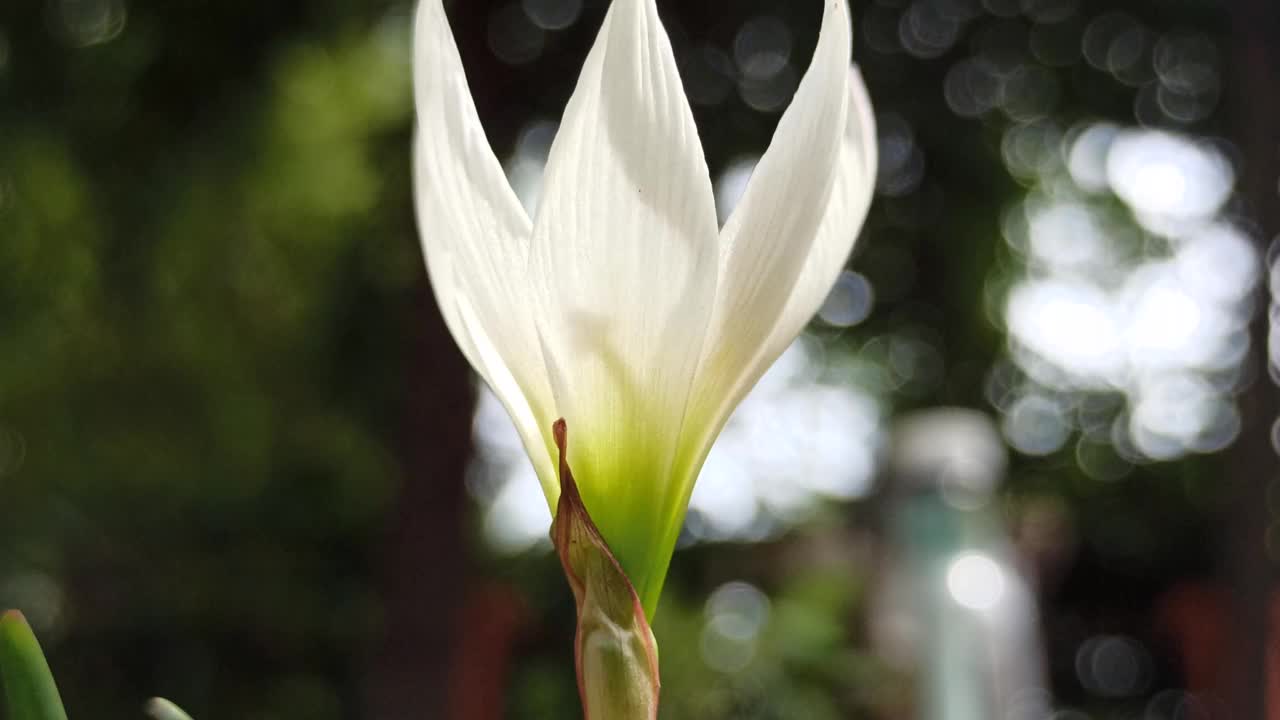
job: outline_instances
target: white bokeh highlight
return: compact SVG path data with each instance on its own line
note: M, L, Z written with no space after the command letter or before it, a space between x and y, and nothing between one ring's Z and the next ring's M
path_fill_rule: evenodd
M1228 445L1240 428L1233 397L1242 379L1251 298L1261 273L1261 262L1250 238L1231 219L1227 209L1236 178L1230 162L1213 143L1186 135L1099 123L1069 131L1056 160L1040 164L1029 195L1006 216L1003 227L1007 242L1025 261L1025 273L1008 290L1001 316L1008 329L1011 357L1027 381L1016 398L1003 401L1005 438L1023 454L1048 454L1064 445L1074 429L1097 435L1079 418L1081 397L1108 392L1125 400L1108 439L1131 461L1170 460L1191 452L1214 452Z

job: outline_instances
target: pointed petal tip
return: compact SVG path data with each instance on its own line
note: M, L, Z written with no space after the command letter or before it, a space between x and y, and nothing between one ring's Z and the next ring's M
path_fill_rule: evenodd
M847 0L829 0L825 3L822 27L819 33L825 33L833 29L838 31L842 31L849 36L851 43L852 31L852 15Z
M452 30L442 0L419 0L415 13L412 29L412 61L415 75L428 75L429 71L438 72L449 69L456 61L456 52Z
M444 10L443 0L418 0L416 11L416 15L420 20L429 15L436 16L442 15Z
M0 616L0 624L19 623L24 625L28 624L23 613L16 609L11 609L3 612Z
M413 38L415 46L425 37L425 32L431 30L433 26L439 22L444 13L442 0L419 0L415 13L415 21L413 31Z
M625 9L638 10L647 13L652 13L656 14L657 11L656 0L614 0L613 5L621 6Z
M176 704L164 698L158 697L154 697L149 700L144 707L144 711L155 720L191 720L191 717Z

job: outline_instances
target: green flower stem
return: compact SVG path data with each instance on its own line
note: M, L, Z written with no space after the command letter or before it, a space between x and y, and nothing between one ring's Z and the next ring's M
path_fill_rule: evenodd
M9 720L68 720L49 667L35 636L22 614L17 611L6 611L0 618L0 683L4 691L6 715Z
M577 604L578 621L575 643L575 661L585 720L656 720L660 688L657 647L638 594L587 512L567 462L567 428L563 419L555 423L554 434L560 453L561 492L551 535Z

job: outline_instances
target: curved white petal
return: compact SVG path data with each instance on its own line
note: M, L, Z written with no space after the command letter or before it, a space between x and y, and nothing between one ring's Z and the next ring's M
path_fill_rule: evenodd
M589 510L630 573L645 560L627 556L632 546L650 552L653 525L635 515L661 512L675 450L714 297L717 271L717 223L708 170L668 40L652 0L615 0L583 70L551 152L534 232L531 272L537 285L538 320L558 411L568 422L570 461ZM636 538L609 536L615 527L638 534ZM629 513L626 523L614 520Z
M803 281L839 177L845 171L841 151L846 131L849 101L850 20L846 0L825 0L824 20L814 57L766 152L757 167L738 206L723 229L719 292L691 411L699 430L686 439L685 459L696 467L722 424L744 394L773 361L772 340L786 318L786 308Z
M849 112L839 154L839 171L815 241L792 293L765 346L760 359L763 365L756 373L751 385L786 349L821 307L844 268L869 210L875 185L878 147L874 114L861 74L856 67L849 71Z
M479 121L458 53L440 0L421 0L417 13L414 40L414 80L418 127L415 139L413 163L418 224L432 286L446 323L470 363L497 394L513 418L553 505L559 493L550 454L551 399L528 302L527 268L531 223L509 185Z
M831 153L837 160L829 198L819 209L820 219L812 234L812 242L785 297L769 296L776 305L754 304L749 311L742 308L716 316L723 319L718 346L709 346L708 363L700 370L697 415L703 434L690 433L682 455L697 468L717 434L739 402L796 337L821 306L844 267L869 208L875 183L877 143L873 111L861 76L856 68L842 72L844 83L840 92L848 98L848 109L838 147Z

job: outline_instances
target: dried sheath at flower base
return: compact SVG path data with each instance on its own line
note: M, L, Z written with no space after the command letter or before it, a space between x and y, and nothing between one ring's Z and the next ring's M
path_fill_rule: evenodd
M554 435L560 454L559 469L561 492L551 535L576 601L578 617L575 644L575 659L584 714L587 720L656 720L660 686L656 644L637 593L596 527L583 503L567 460L567 425L562 418L554 424Z

